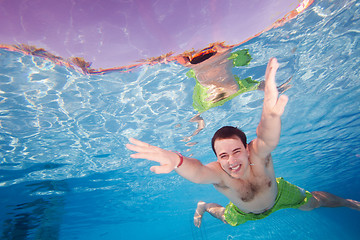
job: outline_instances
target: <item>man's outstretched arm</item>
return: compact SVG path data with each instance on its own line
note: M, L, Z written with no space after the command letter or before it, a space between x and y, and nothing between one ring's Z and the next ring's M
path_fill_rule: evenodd
M136 153L129 155L133 158L145 159L157 162L161 165L157 166L153 166L149 169L153 172L157 174L165 173L169 173L175 169L178 174L187 179L195 183L210 184L214 184L219 183L220 180L215 167L216 163L211 163L205 166L199 161L195 159L183 156L183 161L180 167L174 168L179 165L180 161L180 157L177 153L160 148L138 140L133 138L129 138L131 144L126 144L126 147L130 150L135 151Z
M275 148L279 142L281 129L281 120L280 118L284 111L286 105L288 101L288 97L284 95L278 96L279 95L275 81L276 72L279 66L276 58L271 58L268 63L265 75L265 79L264 100L262 113L260 122L257 128L257 138L253 142L253 146L256 154L262 158L266 158Z

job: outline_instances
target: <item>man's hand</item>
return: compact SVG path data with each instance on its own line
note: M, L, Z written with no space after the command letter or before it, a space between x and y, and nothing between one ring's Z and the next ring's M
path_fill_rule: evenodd
M178 164L180 160L179 156L176 153L162 149L160 148L138 140L130 137L129 141L133 144L126 144L126 147L130 150L138 152L130 155L133 158L139 158L157 162L160 163L160 166L153 166L149 169L153 172L157 174L164 173L168 173L175 169Z
M278 99L278 95L279 95L275 81L275 75L279 65L276 58L271 58L268 63L265 75L265 88L264 92L265 92L263 107L263 114L271 116L276 116L280 117L283 113L286 105L288 101L288 97L284 95L281 95Z
M271 58L268 63L265 75L265 81L264 98L263 109L260 122L257 128L257 138L253 140L253 144L252 145L254 150L253 152L263 160L267 158L270 153L274 150L278 143L280 138L281 124L280 118L284 111L286 105L288 101L288 97L284 95L278 96L279 95L275 81L276 72L279 66L276 58Z

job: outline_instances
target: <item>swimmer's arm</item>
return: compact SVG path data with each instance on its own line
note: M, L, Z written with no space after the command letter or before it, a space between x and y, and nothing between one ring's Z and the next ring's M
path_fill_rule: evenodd
M179 175L192 182L200 184L219 184L221 181L219 177L222 175L218 173L216 166L217 162L213 162L206 165L203 165L199 160L192 158L184 157L184 161L182 165L178 168L174 169Z
M284 111L286 105L288 101L288 97L284 95L279 96L275 81L275 76L279 65L276 59L272 58L268 63L265 75L265 93L264 98L263 109L260 122L257 128L257 138L253 142L253 146L256 154L264 159L274 150L278 143L280 139L281 127L281 120L280 118Z
M203 165L200 161L196 159L183 156L183 162L179 168L174 168L180 164L180 158L178 154L174 152L163 149L135 139L130 137L129 141L132 143L125 146L130 150L135 151L136 153L129 155L133 158L140 159L145 159L157 162L161 165L157 166L153 166L149 169L153 172L157 174L165 173L169 173L175 169L178 174L183 177L195 183L208 184L217 184L220 182L219 177L216 170L216 166L213 164Z

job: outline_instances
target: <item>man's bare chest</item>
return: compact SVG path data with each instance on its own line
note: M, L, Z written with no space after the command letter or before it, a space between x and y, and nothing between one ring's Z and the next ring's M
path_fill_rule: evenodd
M226 196L232 201L241 202L247 203L252 201L259 196L267 195L268 192L272 192L273 180L269 177L265 177L261 178L255 179L251 181L247 181L236 179L230 179L222 185L215 185L215 188Z

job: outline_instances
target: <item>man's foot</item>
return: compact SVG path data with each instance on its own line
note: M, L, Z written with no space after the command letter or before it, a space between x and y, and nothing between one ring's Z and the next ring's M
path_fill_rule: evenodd
M346 207L347 207L360 211L360 202L354 200L348 199L346 199Z
M206 203L202 201L199 201L197 205L197 208L194 215L194 225L199 228L200 228L202 220L203 215L205 211L205 207Z

